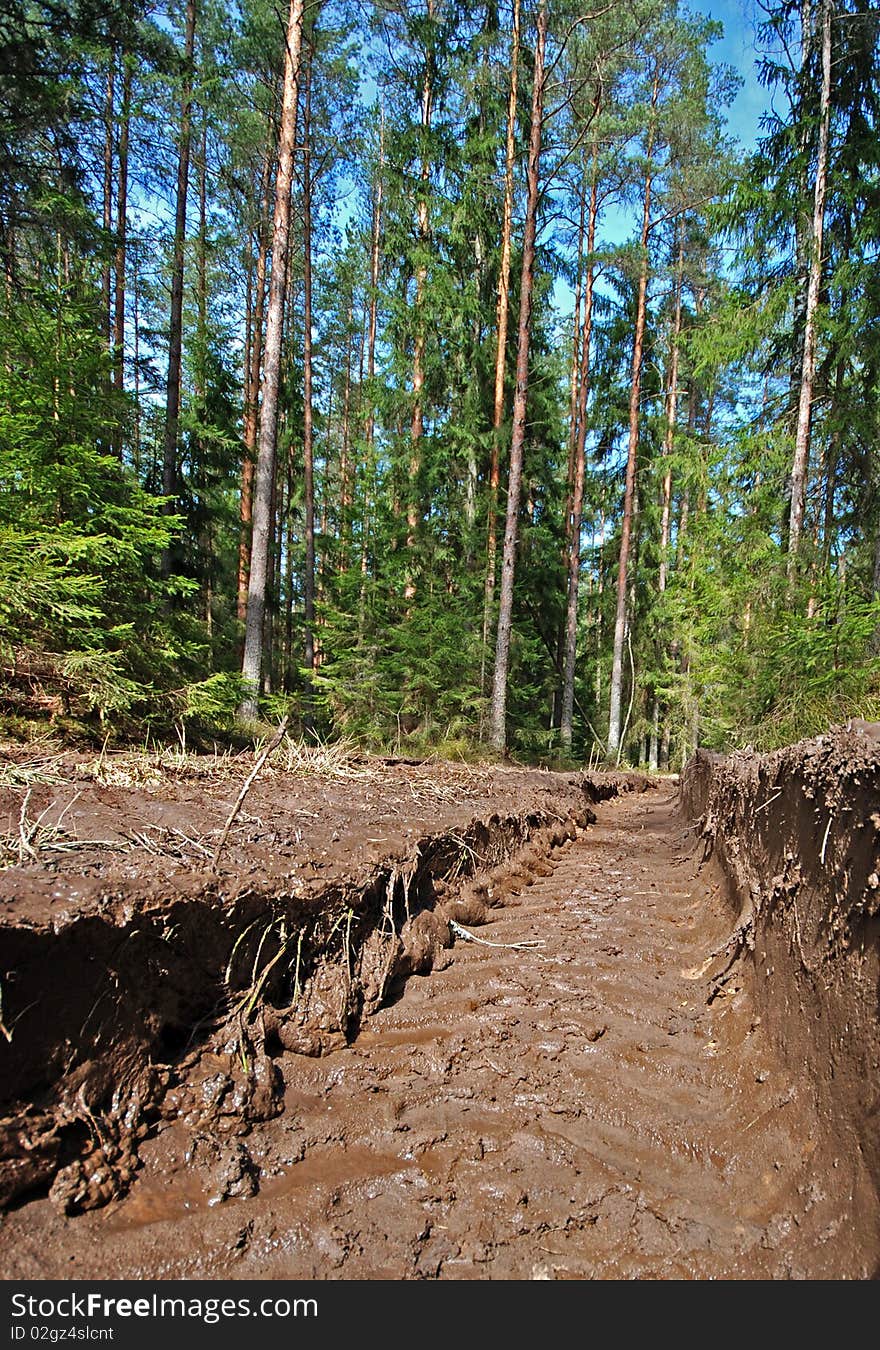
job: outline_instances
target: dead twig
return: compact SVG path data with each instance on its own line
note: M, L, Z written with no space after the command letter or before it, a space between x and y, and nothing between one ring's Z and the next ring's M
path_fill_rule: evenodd
M467 941L495 948L515 950L533 950L547 944L542 940L529 940L511 943L500 943L481 938L469 931L453 920L449 920L449 925L454 935Z
M27 822L27 809L32 791L29 785L23 799L19 819L19 859L22 863L26 855L37 862L37 854L31 842L37 827L35 823L29 830Z
M759 806L755 809L754 814L757 814L768 807L782 795L782 789L781 789L766 800Z
M212 859L211 870L216 871L219 859L227 841L229 833L236 818L253 783L269 757L280 745L286 732L289 718L285 715L274 736L262 752L244 783L236 801L228 817Z

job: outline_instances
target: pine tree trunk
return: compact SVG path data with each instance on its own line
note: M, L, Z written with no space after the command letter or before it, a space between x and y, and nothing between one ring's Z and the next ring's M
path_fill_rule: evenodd
M809 277L804 328L804 343L795 445L791 477L791 504L789 528L787 573L790 582L794 578L803 526L810 447L810 435L816 360L817 330L817 316L822 275L822 255L828 160L831 95L832 51L832 0L821 0L822 81L820 97L818 146L815 178Z
M253 495L252 539L242 674L247 691L238 714L243 721L253 720L257 714L257 700L262 670L262 644L269 556L273 536L272 499L276 460L282 340L284 326L293 165L304 0L291 0L288 19L273 228L273 249L265 347L258 450Z
M670 361L667 381L664 438L661 452L666 464L662 481L661 498L660 561L658 575L658 591L663 594L667 586L672 494L672 471L669 462L673 453L677 415L679 355L681 326L684 249L683 231L679 225L679 234L676 265L673 324L670 339Z
M244 427L239 519L240 523L237 589L237 617L242 624L246 620L250 557L253 482L259 415L260 374L263 350L263 325L265 309L268 238L269 190L272 158L271 149L267 146L261 177L261 214L258 230L258 246L255 277L253 284L253 309L249 325L250 340L245 381Z
M661 489L660 559L658 571L658 593L662 596L666 591L669 566L669 552L672 498L672 472L670 461L673 453L677 418L679 354L681 325L684 256L684 236L680 220L676 226L677 240L673 322L670 337L670 350L665 403L665 425L661 454L666 463L663 474ZM661 752L659 739L661 708L655 691L653 702L652 728L649 755L649 769L655 773L660 766ZM658 643L658 653L661 657L666 644ZM664 736L667 730L664 722Z
M362 639L366 614L366 600L369 557L370 522L374 467L374 443L376 407L374 386L375 378L379 280L381 248L384 159L384 107L380 106L379 153L373 196L370 261L370 282L367 325L366 356L366 377L367 385L364 420L365 453L364 458L364 485L361 527L360 585L358 608L358 643Z
M132 293L133 303L132 325L133 329L133 374L134 396L134 417L132 456L135 475L139 480L141 476L141 399L140 376L140 296L139 274L137 263L137 254L135 251L133 261Z
M530 331L540 179L540 164L545 74L544 66L547 26L546 8L543 0L537 18L532 102L527 174L527 197L523 244L515 394L514 402L507 503L490 726L490 743L497 751L504 751L506 740L506 710L514 583L523 459L526 432Z
M114 386L121 393L124 389L124 365L126 297L127 208L128 186L128 170L133 72L133 63L128 53L122 55L123 67L123 83L118 158L114 317L112 340ZM122 458L122 440L120 431L117 436L115 451L118 457Z
M110 51L105 93L103 177L103 223L105 238L109 240L112 229L112 205L115 81L116 48ZM104 339L109 348L112 328L111 287L111 267L108 259L102 270L102 303L101 326Z
M500 476L500 442L504 413L504 383L509 315L509 301L512 219L516 141L520 31L520 0L513 0L511 51L510 55L511 71L508 98L505 152L505 185L502 220L501 251L496 312L496 353L493 404L493 432L490 461L487 521L487 557L482 638L481 691L485 692L488 643L497 579L497 519Z
M822 554L823 568L826 573L830 570L835 523L835 501L837 481L837 471L840 441L840 423L836 420L831 434L826 462L824 497L824 516L822 534ZM845 361L842 357L837 364L835 375L834 410L841 416L845 369Z
M581 313L586 215L587 182L585 170L579 197L579 216L577 240L577 266L572 328L572 345L570 370L568 448L566 475L566 497L563 516L564 538L562 561L566 577L568 573L574 488L578 417L578 396L582 330L581 325ZM550 728L561 729L566 641L567 602L559 621L555 658L556 685L554 689Z
M207 340L207 120L203 119L197 165L198 211L198 225L196 263L197 338L196 344L197 358L195 365L195 391L198 399L203 401L206 391L205 364Z
M568 455L566 477L567 492L564 518L565 544L564 557L567 557L571 526L572 499L574 484L579 405L578 399L581 358L581 314L586 223L586 208L587 188L585 180L581 186L579 210L576 287L574 300L572 349L570 373Z
M413 407L410 436L411 444L408 475L406 548L409 556L408 573L404 589L404 598L409 602L415 599L414 554L421 517L419 482L422 452L421 445L424 429L423 391L424 381L425 334L424 292L427 280L426 254L429 240L429 212L427 196L430 169L426 141L431 124L434 92L432 56L426 41L425 65L420 114L420 123L423 140L421 175L421 193L417 206L417 230L419 259L416 271L416 286L414 302L413 383ZM432 21L434 15L434 0L427 0L427 18Z
M594 285L594 270L592 259L595 243L598 208L598 151L594 146L586 243L587 256L590 260L587 265L580 367L578 378L577 430L573 468L574 478L568 527L567 590L562 701L560 723L560 739L563 750L570 754L573 737L574 687L576 659L581 532L585 470L585 448Z
M192 96L196 17L196 0L187 0L185 24L184 55L184 75L181 96L181 116L179 137L175 227L173 246L166 412L163 454L162 491L167 500L163 509L166 514L174 514L177 485L177 449L181 388L184 269L184 261L190 157ZM163 551L162 574L167 577L171 570L171 549Z
M293 635L294 591L293 581L294 575L294 543L293 512L289 509L286 516L285 561L285 594L284 689L288 694L293 689L295 665ZM288 455L286 466L286 486L288 503L292 501L294 489L294 470L292 456Z
M303 117L303 155L302 210L304 265L304 343L303 347L304 409L303 418L305 570L303 585L304 605L304 661L307 672L315 670L315 518L312 379L312 256L311 159L310 145L311 116L312 56L310 52L306 63Z
M346 318L346 352L341 431L339 478L340 478L338 541L339 573L344 574L348 569L349 522L351 505L350 458L351 430L352 346L354 311L354 290L349 295ZM331 420L328 414L328 434Z
M366 402L365 439L369 457L373 446L375 423L375 396L374 389L377 330L378 296L382 226L383 183L384 165L384 108L380 111L379 156L374 190L371 235L369 315L368 323L367 366L368 397Z
M639 434L642 359L646 319L648 275L649 270L648 245L653 179L653 163L654 116L659 90L659 82L655 80L651 106L651 122L648 139L642 227L640 239L641 261L638 287L629 408L629 431L624 502L616 593L616 606L610 693L609 728L607 743L607 757L619 762L623 673L623 656L627 625L627 584L635 497Z

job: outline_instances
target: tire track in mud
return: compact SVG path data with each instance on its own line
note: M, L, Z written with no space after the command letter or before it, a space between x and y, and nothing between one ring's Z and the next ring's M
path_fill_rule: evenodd
M6 1217L6 1246L16 1254L8 1277L507 1279L865 1277L875 1265L865 1213L874 1195L856 1160L838 1157L811 1110L810 1084L794 1080L773 1050L738 973L722 985L712 983L731 924L714 863L702 864L678 813L672 789L605 802L596 825L532 869L541 873L475 934L493 944L544 943L533 950L458 941L447 969L408 981L397 1002L377 1012L350 1047L315 1059L285 1060L286 1112L247 1140L263 1174L258 1196L211 1206L188 1172L184 1143L172 1127L142 1147L144 1168L126 1200L70 1222L39 1201Z

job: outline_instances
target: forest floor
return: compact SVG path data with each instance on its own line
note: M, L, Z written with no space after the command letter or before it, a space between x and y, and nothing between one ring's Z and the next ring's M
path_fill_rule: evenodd
M316 1279L867 1278L877 1266L875 1190L816 1109L811 1086L784 1064L759 1015L744 971L716 979L732 924L723 875L681 813L675 780L343 759L318 777L291 766L269 767L248 792L214 868L210 864L249 767L245 760L200 775L123 756L5 762L0 814L8 865L0 874L0 965L5 1081L0 1126L0 1274L3 1278Z

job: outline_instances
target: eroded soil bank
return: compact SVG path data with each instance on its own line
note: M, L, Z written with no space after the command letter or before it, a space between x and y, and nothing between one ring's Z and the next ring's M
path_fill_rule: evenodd
M594 819L591 804L630 785L625 775L597 777L399 764L335 763L318 775L286 770L282 757L249 792L242 808L242 765L208 762L209 773L151 780L137 758L98 764L84 780L77 761L11 766L6 851L15 864L0 873L0 976L3 1000L0 1053L0 1204L10 1205L47 1188L52 1204L69 1215L96 1208L125 1193L139 1166L139 1144L171 1119L187 1118L193 1129L189 1154L214 1166L217 1134L239 1137L283 1112L284 1056L317 1056L352 1042L364 1019L399 992L408 977L447 963L454 922L480 923L527 869ZM254 1192L260 1171L237 1145L232 1176L222 1156L220 1198ZM146 782L119 782L136 770Z
M812 1094L814 1110L848 1155L862 1154L876 1186L880 1186L880 778L880 724L856 722L845 728L764 757L737 754L722 760L701 752L688 766L682 780L682 802L728 877L733 930L717 980L718 987L742 965L757 1007L791 1071Z
M797 979L774 954L760 976L745 936L762 928L730 901L727 853L712 832L715 766L704 764L687 784L687 800L709 834L694 830L670 781L640 792L637 780L382 765L370 783L309 786L273 775L246 805L260 825L244 823L216 873L161 864L154 884L130 854L94 859L75 876L68 856L54 877L40 857L3 875L7 906L0 937L14 957L2 1049L32 1089L7 1100L4 1175L13 1192L0 1229L0 1269L6 1278L868 1278L880 1253L877 1198L851 1106L832 1093L820 1043L806 1068L784 1025L799 1016ZM252 864L247 832L285 831L279 814L312 809L322 828L345 803L351 825L304 888L308 854L329 837L319 831ZM203 843L217 837L241 778L220 792L179 784L191 824L168 825ZM864 950L850 905L849 936L835 938L831 964ZM362 835L389 838L388 800L394 840L377 859L357 852ZM26 1013L22 970L42 988L42 1015ZM800 943L810 962L826 953L799 911ZM763 913L764 863L756 856L751 914ZM730 817L730 855L747 845ZM743 797L743 831L756 808ZM120 831L132 824L117 798Z

